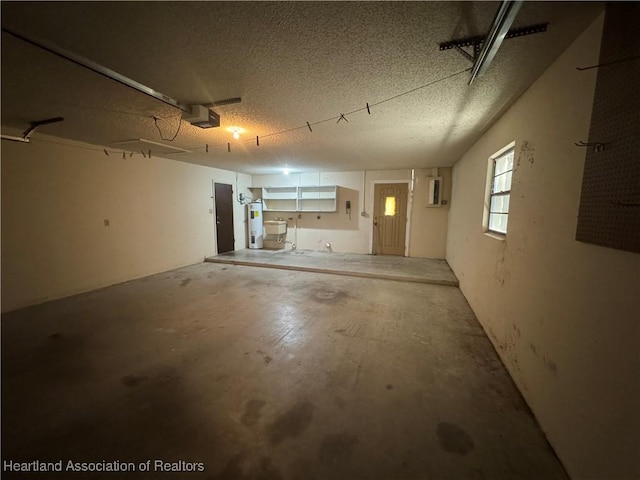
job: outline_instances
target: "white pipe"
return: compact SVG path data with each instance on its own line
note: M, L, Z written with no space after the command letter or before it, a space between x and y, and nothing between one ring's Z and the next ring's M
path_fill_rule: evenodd
M297 247L297 218L295 218L294 221L294 245L293 243L292 248L294 251Z
M362 203L361 216L366 217L366 200L367 202L366 193L366 170L363 170L362 177Z

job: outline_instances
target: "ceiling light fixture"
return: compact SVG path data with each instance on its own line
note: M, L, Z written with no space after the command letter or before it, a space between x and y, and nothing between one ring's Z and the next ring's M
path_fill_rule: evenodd
M227 130L231 132L233 136L234 139L239 139L240 137L240 135L243 131L243 129L239 127L229 127Z
M290 169L288 168L284 168L283 170L283 174L285 175L289 175L290 173Z

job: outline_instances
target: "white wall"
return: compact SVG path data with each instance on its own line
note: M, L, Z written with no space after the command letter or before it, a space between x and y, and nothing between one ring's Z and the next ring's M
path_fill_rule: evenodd
M30 144L2 141L2 310L6 311L199 262L216 252L213 213L213 182L236 184L236 173L156 157L144 158L140 155L124 159L118 155L107 156L93 146L39 135ZM234 207L236 248L245 248L245 208L236 202ZM239 174L238 183L246 194L251 177Z
M257 196L260 187L274 186L323 185L338 185L338 210L334 213L265 212L265 219L283 218L288 220L289 228L288 240L294 240L294 225L297 220L297 248L305 250L325 250L325 243L331 243L333 251L364 254L372 253L374 188L376 183L403 182L411 183L411 169L393 170L342 172L318 172L283 175L256 175L252 177L253 185ZM427 170L416 170L415 191L410 193L409 206L410 224L408 240L408 256L419 257L444 258L445 253L448 207L431 208L425 207L428 176L435 172L431 169ZM451 168L440 168L439 175L443 176L445 187L443 198L449 199ZM345 204L347 200L351 201L351 216L347 215Z
M411 233L409 247L409 256L427 258L445 258L448 221L451 197L451 182L452 168L439 168L437 169L416 169L413 196L413 204L411 222ZM437 207L427 206L427 197L429 186L429 180L435 176L442 177L442 185L440 193L440 198L448 203Z
M585 150L572 145L579 140L587 141L597 70L578 72L576 66L597 64L603 20L602 16L584 32L495 125L466 154L453 168L453 192L448 227L447 259L459 279L462 290L570 475L577 479L640 478L640 420L639 301L640 255L574 241L585 154ZM481 227L488 157L515 139L516 165L513 177L508 233L504 242L483 234Z
M365 219L360 214L362 207L362 185L363 179L362 172L342 172L338 173L326 172L314 172L301 174L279 175L253 175L252 180L256 198L260 194L259 187L274 186L326 185L338 185L337 211L328 213L302 212L265 212L264 217L268 221L277 218L283 218L288 221L287 241L295 241L298 249L307 250L325 250L324 244L330 243L334 252L367 253L367 232L365 226ZM346 200L351 201L351 216L346 213ZM278 248L278 245L271 245L267 243L265 247ZM293 228L297 225L297 231Z

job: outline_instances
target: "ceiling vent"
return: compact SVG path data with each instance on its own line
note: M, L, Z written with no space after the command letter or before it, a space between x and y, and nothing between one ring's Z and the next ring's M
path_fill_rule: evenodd
M186 121L201 128L212 128L220 126L220 116L215 112L209 108L203 105L191 105L191 113L184 112L182 118Z

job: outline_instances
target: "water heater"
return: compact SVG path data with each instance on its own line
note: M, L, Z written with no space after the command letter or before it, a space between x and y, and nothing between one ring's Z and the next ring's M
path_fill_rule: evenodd
M253 202L248 205L249 213L249 249L262 249L263 247L264 234L263 221L263 206L261 202Z

